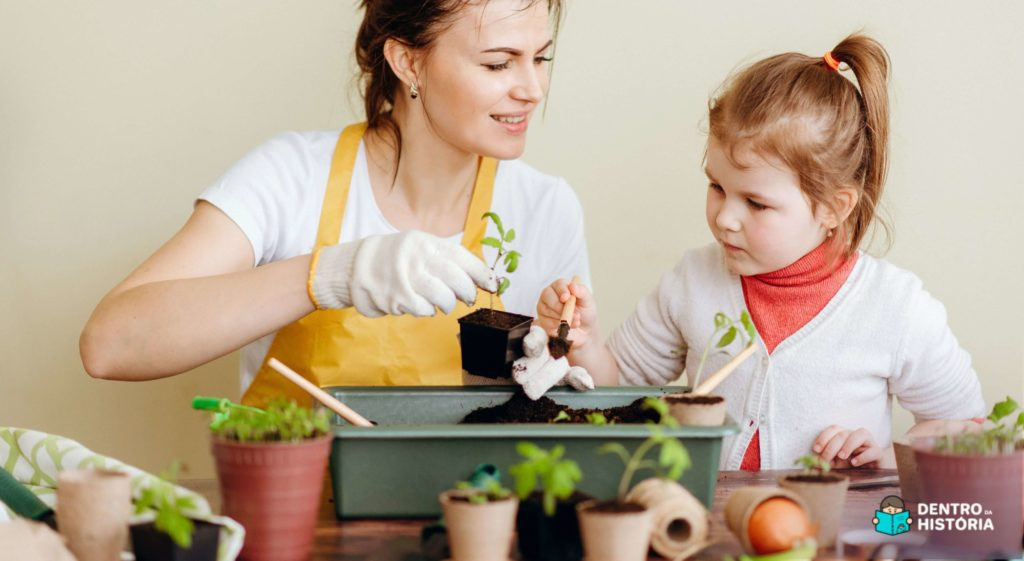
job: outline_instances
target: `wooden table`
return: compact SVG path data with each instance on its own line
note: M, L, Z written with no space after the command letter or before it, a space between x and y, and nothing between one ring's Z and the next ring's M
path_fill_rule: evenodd
M423 527L434 519L409 519L389 520L379 519L337 520L330 497L325 497L319 515L311 561L371 560L376 561L430 561L438 559L425 554L420 545L420 534ZM712 514L711 540L717 543L699 553L694 559L720 559L725 555L739 555L742 551L739 542L728 530L724 521L724 506L731 491L744 486L774 486L777 478L792 471L726 471L719 474ZM890 486L851 490L847 494L840 533L847 530L872 530L871 520L882 499L887 495L899 493L899 488ZM189 480L181 483L199 492L209 499L214 510L219 510L219 498L216 480ZM895 474L895 470L862 470L841 471L851 478L851 482ZM822 558L841 558L833 548L819 553ZM865 558L847 550L845 559ZM652 555L651 560L661 558Z

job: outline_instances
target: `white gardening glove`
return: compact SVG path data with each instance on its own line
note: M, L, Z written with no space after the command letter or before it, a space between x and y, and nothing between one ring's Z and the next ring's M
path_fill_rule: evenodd
M497 288L497 280L487 265L462 246L424 232L409 231L395 234L371 236L361 240L322 248L313 272L312 291L320 308L338 309L353 306L366 317L409 314L422 317L436 315L435 306L447 314L455 308L457 298L470 306L475 302L478 286L493 293Z
M548 349L548 336L542 327L534 324L523 340L524 357L516 360L513 365L513 379L522 386L525 394L533 400L537 400L556 384L568 384L580 391L594 389L593 380L584 367L570 366L566 356L553 360Z

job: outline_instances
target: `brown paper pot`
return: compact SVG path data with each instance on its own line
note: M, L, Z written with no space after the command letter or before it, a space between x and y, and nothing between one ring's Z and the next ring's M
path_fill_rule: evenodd
M518 509L518 499L513 496L507 499L480 504L474 504L457 498L467 494L463 491L445 491L438 496L444 515L452 561L509 561L515 529L516 514Z
M709 530L709 515L704 505L677 482L659 478L649 478L637 484L626 496L626 501L640 504L652 511L651 548L662 556L671 559L689 557L707 545Z
M989 515L963 517L981 520L989 517L993 523L993 530L948 529L929 532L929 543L941 546L962 548L987 557L994 557L996 552L1018 555L1021 549L1024 503L1024 451L1008 454L988 456L953 455L932 452L929 441L915 441L914 445L921 486L921 501L934 505L956 503L977 504L982 512L991 511ZM928 518L961 518L936 514ZM915 511L919 523L923 517L919 511Z
M653 511L638 505L639 510L628 512L606 512L594 510L601 503L597 501L587 501L576 506L582 537L585 561L643 561L647 559L653 518Z
M819 547L830 547L834 545L841 521L849 480L846 476L831 473L824 476L826 480L819 480L799 475L784 476L779 478L778 482L780 486L791 491L800 496L808 507L812 522L818 525L816 539Z
M66 538L68 548L78 561L110 561L120 559L120 553L126 544L129 518L131 513L131 489L129 476L124 473L106 470L67 470L60 473L58 477L56 517L59 531Z
M751 516L756 508L763 502L776 497L784 497L793 501L807 512L810 519L810 512L804 500L798 495L788 490L776 487L760 487L750 486L736 489L730 494L725 507L725 519L728 527L739 540L747 553L756 553L751 544L747 530Z
M916 461L913 449L909 441L900 439L892 441L900 484L901 498L907 503L914 505L920 502L920 484L918 474Z
M211 441L221 490L223 514L237 520L246 530L245 542L239 558L249 561L297 561L309 558L332 435L296 443L244 443L216 438Z
M695 396L690 394L680 393L667 395L664 399L668 404L670 413L682 426L721 426L724 422L726 415L726 401L722 396L708 395Z

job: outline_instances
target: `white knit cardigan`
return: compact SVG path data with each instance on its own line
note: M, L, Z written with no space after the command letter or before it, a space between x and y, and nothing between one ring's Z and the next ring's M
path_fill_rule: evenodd
M947 324L945 308L923 289L918 276L861 252L852 273L826 307L798 331L778 344L770 356L759 339L758 350L714 391L726 398L729 415L739 423L742 432L724 440L720 468L737 470L752 436L759 429L761 469L790 469L797 457L809 453L813 441L828 425L867 429L881 447L888 446L891 438L891 400L893 396L920 421L930 419L965 419L986 414L979 383L968 353L960 347ZM701 356L714 330L714 315L720 311L738 319L745 303L739 276L727 271L722 249L716 244L688 251L674 269L663 276L658 287L640 302L631 317L614 332L607 343L620 368L620 384L662 385L680 377L685 367L691 387ZM702 378L726 363L730 356L712 351L703 370ZM726 349L734 354L740 350L739 338Z

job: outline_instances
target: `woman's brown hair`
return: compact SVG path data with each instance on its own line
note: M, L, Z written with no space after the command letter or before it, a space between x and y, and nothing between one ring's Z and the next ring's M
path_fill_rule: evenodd
M365 14L356 39L356 54L368 127L391 135L395 142L396 153L401 153L401 137L399 129L390 115L401 82L391 69L384 55L384 45L389 38L416 49L426 49L450 24L465 6L485 0L361 0L360 4ZM562 9L561 0L524 0L524 11L540 1L548 3L548 11L554 18L554 34L557 35Z
M853 70L858 86L827 64L823 57L812 57L797 53L785 53L762 60L740 71L709 104L709 133L722 144L733 163L739 165L736 155L741 149L777 158L798 175L801 188L813 203L835 209L834 194L840 188L854 188L859 194L858 202L846 220L835 229L833 250L849 255L855 252L876 215L877 206L883 192L888 156L889 106L887 87L890 64L888 55L880 43L862 34L853 34L831 49L831 57ZM890 229L883 219L878 221L888 236Z

